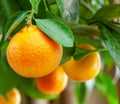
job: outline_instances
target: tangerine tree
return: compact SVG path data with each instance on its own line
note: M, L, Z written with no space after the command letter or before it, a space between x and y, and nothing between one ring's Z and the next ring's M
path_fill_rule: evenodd
M21 101L15 101L15 104L19 104L24 102L25 96L27 96L31 99L44 99L52 104L51 99L54 103L63 104L67 104L61 101L66 101L61 96L65 95L66 91L68 94L68 89L71 82L74 86L74 89L72 86L72 96L70 99L67 95L67 100L71 100L69 103L73 104L72 100L73 96L76 97L75 104L87 104L93 100L88 101L89 90L91 85L92 92L96 95L94 91L96 91L104 97L105 96L108 104L118 104L119 100L118 94L120 93L118 87L119 89L120 79L119 69L120 67L120 47L119 43L120 37L120 4L115 1L117 0L51 0L1 0L0 3L0 95L1 93L0 104L4 101L7 104L11 101L13 96L8 94L13 88L19 90L21 95L23 99ZM89 84L90 81L93 84Z

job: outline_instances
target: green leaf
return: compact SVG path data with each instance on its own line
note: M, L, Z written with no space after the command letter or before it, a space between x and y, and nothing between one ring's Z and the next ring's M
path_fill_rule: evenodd
M44 4L43 0L40 0L38 7L38 13L33 15L35 16L33 17L38 18L45 18L46 17L46 13ZM26 11L31 10L32 6L30 2L30 0L14 0L17 1L17 2L21 8L22 11ZM25 4L25 5L24 6L24 4Z
M112 20L112 19L120 17L120 4L109 4L111 5L104 6L99 10L97 12L90 21L92 22L102 20Z
M80 35L92 37L95 36L99 36L100 34L100 32L98 28L92 26L86 25L73 25L75 26L71 26L71 29L75 35L78 35L82 36Z
M95 52L104 51L107 49L102 49L88 50L80 48L76 48L75 52L73 57L74 57L75 60L79 60L84 58Z
M30 2L30 0L13 0L17 2L18 5L19 3L19 6L22 11L26 11L31 10L32 6Z
M74 40L73 35L69 27L63 23L55 19L35 19L37 26L50 37L65 47L73 47Z
M120 104L118 102L117 89L115 85L110 77L111 76L106 75L102 73L101 75L100 73L96 79L95 78L96 82L95 84L97 88L103 96L107 96L107 97L109 104Z
M104 59L103 63L104 62L106 67L110 70L112 70L115 63L114 63L113 59L109 53L108 51L103 51L105 52L101 52L101 57L103 61Z
M39 7L38 9L39 5L39 4L41 0L30 0L30 2L35 13L39 13L38 12Z
M33 15L36 17L34 18L40 18L38 19L42 18L41 19L47 18L45 4L44 6L44 1L42 0L41 1L39 5L39 7L38 14Z
M3 33L5 29L6 22L9 16L18 11L20 11L20 9L19 4L15 1L17 0L0 0L0 27Z
M2 97L6 100L8 100L7 93L8 92L0 94L1 96L2 94Z
M58 6L60 10L62 17L69 22L76 22L76 24L79 20L79 9L78 0L56 0Z
M75 26L71 26L71 29L74 35L74 37L76 45L77 45L81 44L86 43L96 46L96 47L101 46L100 42L99 41L100 32L98 28L96 27L85 25L73 25Z
M102 21L103 24L110 29L111 29L119 33L120 33L120 24L118 23L119 24L109 21Z
M98 39L100 38L97 38L86 35L75 34L74 37L76 45L85 44L83 43L88 44L90 44L96 47L101 46L101 45Z
M58 6L61 14L63 13L64 9L63 4L63 0L56 0Z
M59 9L57 4L48 5L50 6L50 8L51 12L56 15L59 15ZM50 11L49 10L49 12L50 12Z
M21 11L23 12L17 12L10 16L8 19L6 26L5 33L4 32L5 36L5 40L6 40L14 29L26 18L27 12Z
M85 83L75 83L75 92L78 103L78 104L82 104L84 101L86 93L86 88Z
M19 82L21 77L13 71L10 67L7 62L6 55L6 51L7 43L3 43L5 44L3 45L1 50L0 65L0 69L1 67L0 74L0 93L5 94L6 93L13 88L16 87Z
M63 64L71 58L71 55L72 57L75 50L75 47L63 47L63 53L62 58L60 64Z
M108 50L113 59L119 68L120 68L120 44L119 46L120 38L120 32L119 32L120 31L120 27L115 26L114 24L113 24L111 29L111 26L109 26L113 23L109 23L111 24L109 25L108 23L107 26L105 24L101 23L100 22L99 27L101 31L101 35L102 39L104 42L106 46L106 47ZM118 29L119 27L119 31L118 31Z
M26 94L31 97L35 99L48 99L46 100L54 99L58 97L58 95L47 95L40 92L37 88L35 84L35 79L25 78L24 77L21 81L20 86L23 90L23 92L24 90Z

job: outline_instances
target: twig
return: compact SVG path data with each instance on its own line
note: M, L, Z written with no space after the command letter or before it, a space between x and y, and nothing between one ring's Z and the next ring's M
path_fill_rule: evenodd
M34 10L32 9L30 14L27 20L27 24L30 25L32 24L32 19L34 14Z

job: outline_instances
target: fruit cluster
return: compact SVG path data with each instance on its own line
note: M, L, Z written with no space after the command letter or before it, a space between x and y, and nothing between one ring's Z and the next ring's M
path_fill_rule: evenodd
M66 88L68 80L68 77L72 80L80 82L83 82L91 79L96 77L99 72L101 66L101 62L99 53L95 52L89 55L84 58L77 61L72 57L69 61L65 62L63 65L59 65L63 54L62 46L55 41L49 37L36 26L34 25L28 25L30 26L25 26L22 30L15 34L11 40L10 41L7 48L7 59L10 66L16 73L24 77L29 78L35 78L36 80L36 85L38 89L39 90L43 93L48 94L58 94L60 93ZM94 50L96 49L92 46L88 44L81 44L77 47L87 50Z

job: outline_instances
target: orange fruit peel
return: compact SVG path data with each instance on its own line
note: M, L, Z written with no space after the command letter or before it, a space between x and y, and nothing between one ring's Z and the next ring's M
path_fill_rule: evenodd
M22 30L15 34L10 41L7 48L7 59L9 64L14 71L20 75L24 77L31 78L35 78L44 76L50 73L59 65L62 55L62 46L49 37L38 28L37 26L33 25L28 25L30 26L25 26Z
M100 56L98 52L95 52L86 57L82 59L77 61L73 59L73 57L63 65L65 71L69 77L71 79L75 81L82 82L84 82L91 79L96 77L98 74L100 70L101 66L101 60ZM79 47L87 50L92 50L96 49L92 46L88 44L83 44L79 45Z
M50 74L43 77L37 78L36 81L36 85L39 91L40 90L42 93L47 94L59 94L60 93L66 88L68 80L68 77L64 71L63 67L62 66L58 66L60 67L56 67L58 68L56 69L51 73Z

